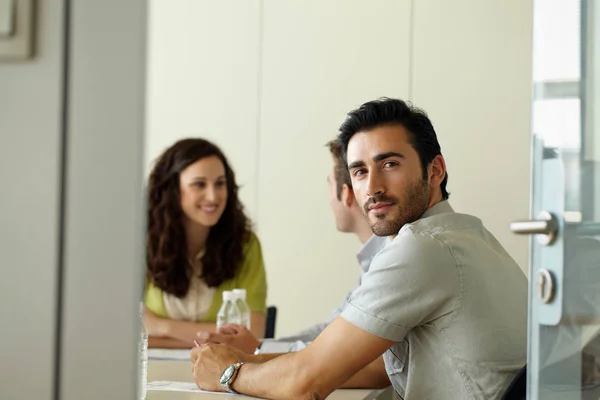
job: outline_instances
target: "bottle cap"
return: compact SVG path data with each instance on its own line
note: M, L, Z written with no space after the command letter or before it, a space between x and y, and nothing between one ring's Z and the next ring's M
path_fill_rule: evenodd
M231 291L224 291L222 297L223 301L231 301L235 300L235 296L233 292Z
M238 299L246 300L247 293L246 289L241 289L237 288L233 290L233 292Z

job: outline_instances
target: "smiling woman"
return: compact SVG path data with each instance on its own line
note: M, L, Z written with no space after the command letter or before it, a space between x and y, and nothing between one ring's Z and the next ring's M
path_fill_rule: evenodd
M246 288L248 304L251 310L251 324L253 333L260 339L264 334L266 303L266 280L260 243L252 231L250 222L238 197L238 189L233 171L219 147L203 139L184 139L175 143L159 157L150 176L148 188L147 273L144 320L150 335L150 345L157 347L192 347L198 332L215 330L216 317L223 291L238 288Z

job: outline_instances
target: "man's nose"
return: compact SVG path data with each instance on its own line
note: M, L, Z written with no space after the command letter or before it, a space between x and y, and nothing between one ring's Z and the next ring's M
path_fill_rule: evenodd
M378 174L374 174L369 174L367 189L367 193L370 197L377 196L378 196L384 193L385 191L384 185L383 185L381 180Z

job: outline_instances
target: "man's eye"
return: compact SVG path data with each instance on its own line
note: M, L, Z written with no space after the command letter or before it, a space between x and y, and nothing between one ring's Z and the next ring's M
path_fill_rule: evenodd
M364 170L360 169L359 170L355 170L354 175L354 176L358 177L363 175L365 172Z
M389 168L399 165L395 162L389 161L385 163L384 164L384 168Z

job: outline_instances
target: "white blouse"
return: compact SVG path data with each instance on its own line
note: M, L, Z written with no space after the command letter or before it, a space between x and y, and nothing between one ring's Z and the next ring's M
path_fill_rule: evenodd
M171 294L163 292L163 297L164 305L169 319L198 322L202 320L209 310L216 291L215 287L210 288L200 276L202 271L202 259L206 250L202 250L196 257L192 264L190 273L191 277L189 290L185 297L179 298Z

